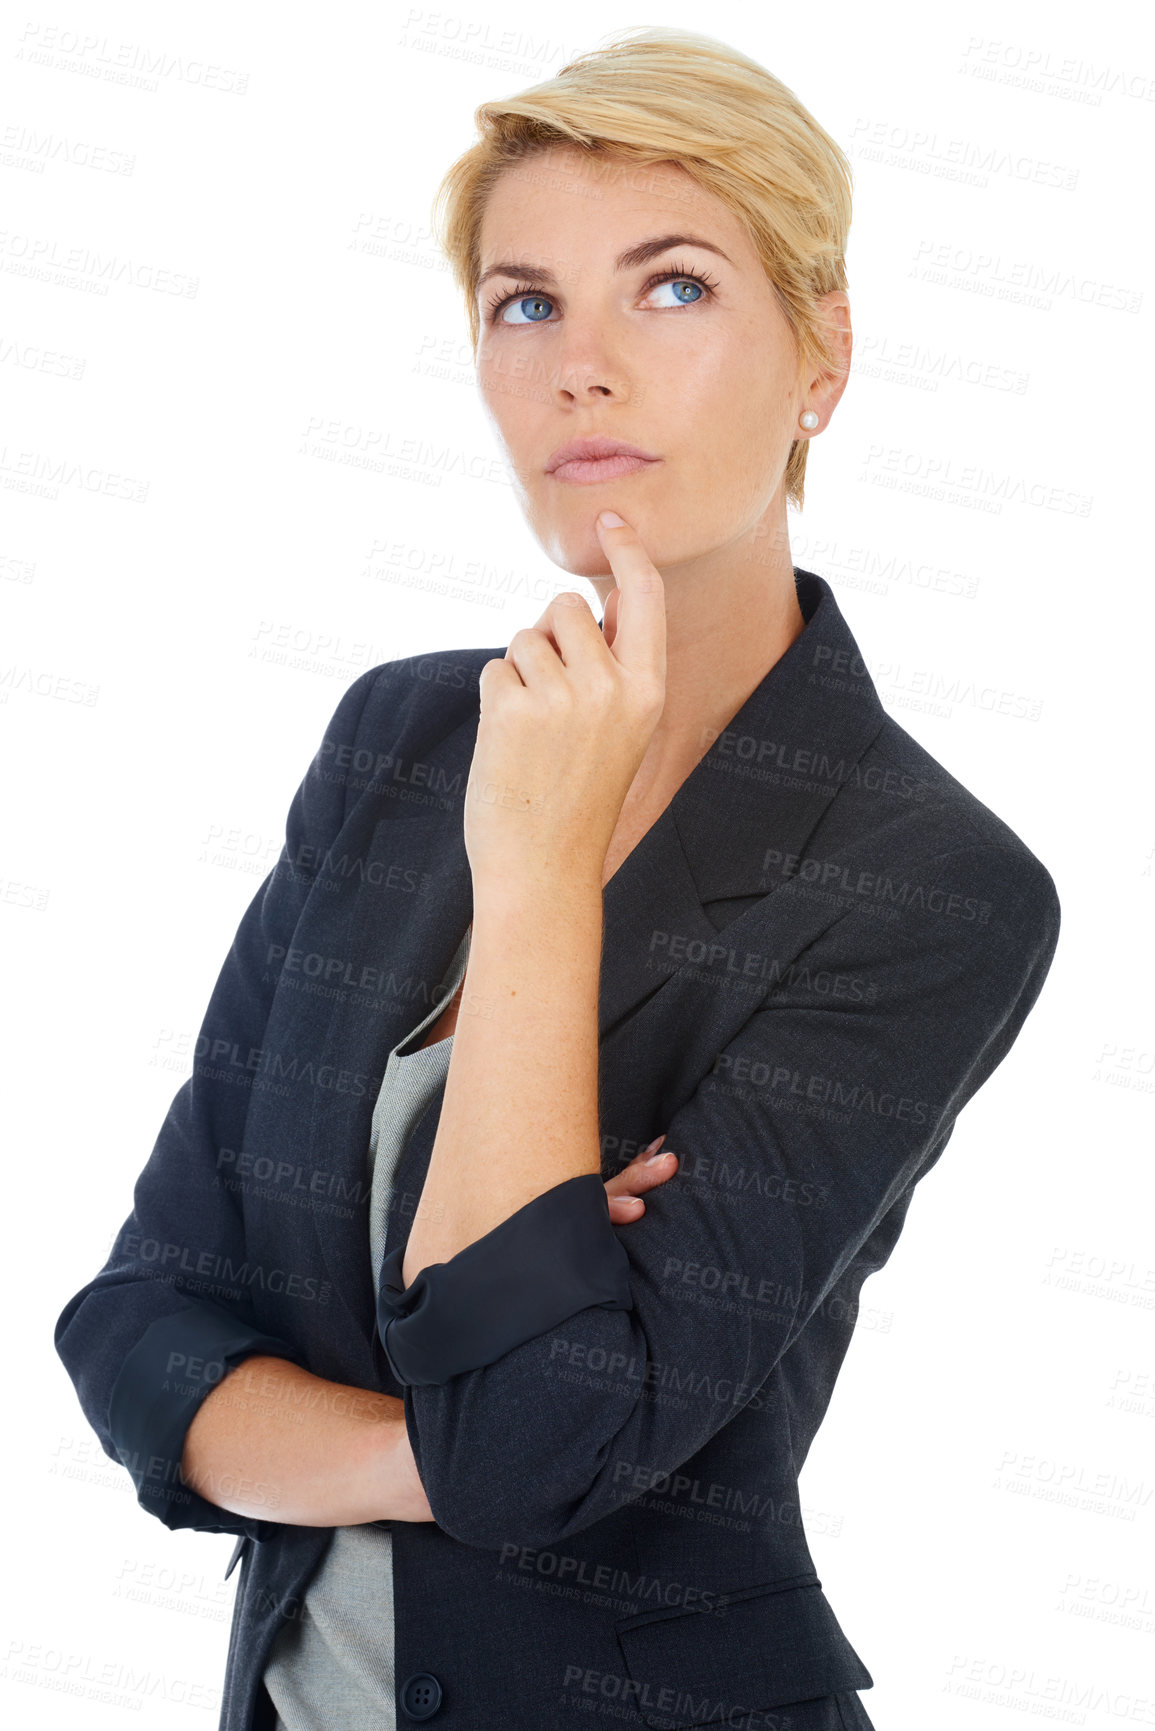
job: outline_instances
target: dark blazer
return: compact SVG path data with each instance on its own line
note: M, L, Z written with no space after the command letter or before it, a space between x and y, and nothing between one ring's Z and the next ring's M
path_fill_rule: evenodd
M1060 906L1051 875L1023 842L886 714L828 583L796 570L806 629L761 681L606 887L599 1030L603 1178L662 1130L681 1165L631 1226L613 1228L599 1176L556 1186L403 1293L396 1278L439 1121L440 1092L419 1121L399 1164L379 1293L371 1276L365 1153L386 1053L428 1010L473 912L461 813L479 717L478 674L505 646L412 656L366 671L344 694L291 806L282 856L243 916L206 1011L192 1077L177 1091L108 1262L62 1309L55 1344L105 1452L132 1473L141 1506L169 1527L239 1534L242 1559L220 1726L241 1731L270 1722L260 1675L281 1620L296 1615L333 1530L234 1516L181 1485L182 1439L202 1399L246 1354L284 1354L324 1378L400 1396L434 1523L393 1523L398 1724L434 1719L448 1731L554 1731L606 1706L649 1727L730 1726L818 1725L802 1705L873 1684L822 1592L801 1518L797 1480L852 1336L863 1280L890 1257L917 1182L941 1156L960 1110L1008 1053L1045 980L1059 934Z

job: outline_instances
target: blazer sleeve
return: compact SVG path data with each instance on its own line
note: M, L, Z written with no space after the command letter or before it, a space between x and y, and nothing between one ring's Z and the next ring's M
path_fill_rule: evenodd
M267 958L287 952L320 861L344 822L347 770L368 696L381 669L369 669L343 695L288 812L285 843L277 862L243 915L209 1001L200 1031L192 1075L176 1093L149 1158L135 1183L132 1209L103 1268L67 1302L55 1325L54 1343L105 1453L125 1466L134 1481L140 1505L167 1526L266 1538L276 1523L235 1515L184 1486L179 1471L185 1435L201 1403L232 1367L253 1354L272 1354L302 1362L295 1345L261 1331L247 1302L221 1303L202 1295L223 1263L239 1269L246 1259L244 1218L236 1192L216 1181L219 1149L242 1147L249 1095L210 1059L218 1037L245 1050L261 1047L278 978Z
M484 1547L553 1545L621 1508L628 1487L677 1470L753 1398L888 1211L939 1157L959 1112L1008 1053L1044 983L1058 939L1061 908L1052 878L1033 854L990 844L955 850L907 874L928 890L894 922L854 910L839 914L745 1023L667 1126L666 1146L680 1157L675 1177L646 1195L646 1213L636 1224L613 1226L600 1178L570 1179L541 1195L445 1263L430 1265L404 1290L399 1249L383 1264L378 1309L382 1345L400 1382L415 1461L436 1522L460 1541ZM653 1400L653 1375L675 1379L679 1400ZM724 1194L726 1170L744 1175L741 1206ZM731 1385L733 1399L710 1398L719 1381ZM975 917L963 918L963 884Z

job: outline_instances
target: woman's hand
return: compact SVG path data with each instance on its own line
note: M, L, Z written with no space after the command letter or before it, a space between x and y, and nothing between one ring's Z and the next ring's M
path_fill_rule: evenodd
M569 591L556 596L535 626L516 631L503 658L487 661L480 675L481 716L465 800L464 835L475 886L537 885L586 879L600 887L601 873L620 812L665 705L666 623L663 581L635 531L627 525L605 528L597 529L618 586L608 597L604 635L584 597Z
M667 1181L677 1170L677 1155L667 1151L659 1154L651 1160L656 1144L652 1144L641 1152L625 1167L605 1184L608 1199L611 1223L617 1225L630 1223L640 1218L646 1209L640 1195ZM664 1139L664 1134L656 1140L659 1145Z

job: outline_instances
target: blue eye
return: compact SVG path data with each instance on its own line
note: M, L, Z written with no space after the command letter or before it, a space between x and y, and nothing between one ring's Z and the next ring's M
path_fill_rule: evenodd
M693 299L680 299L679 304L692 304L705 293L704 286L695 279L683 277L679 277L658 285L659 286L670 286L678 296L682 290L691 290L695 291Z
M547 309L556 303L533 284L519 283L515 289L497 297L490 303L489 323L509 325L550 322ZM646 283L643 293L647 295L658 287L668 285L673 288L677 305L686 306L697 304L713 294L713 287L696 273L673 267L652 278ZM511 307L524 314L521 318L506 318L505 313Z
M514 306L519 312L527 306L534 310L526 315L524 321L515 319L501 319L504 323L533 322L544 322L549 315L540 311L543 306L547 307L552 304L546 296L533 291L515 291L514 295L501 304L503 308Z

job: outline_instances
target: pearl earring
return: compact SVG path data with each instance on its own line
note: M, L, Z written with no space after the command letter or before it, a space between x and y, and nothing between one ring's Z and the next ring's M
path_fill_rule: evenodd
M812 411L805 411L799 417L799 421L801 426L807 429L814 429L818 424L819 418L816 412Z

